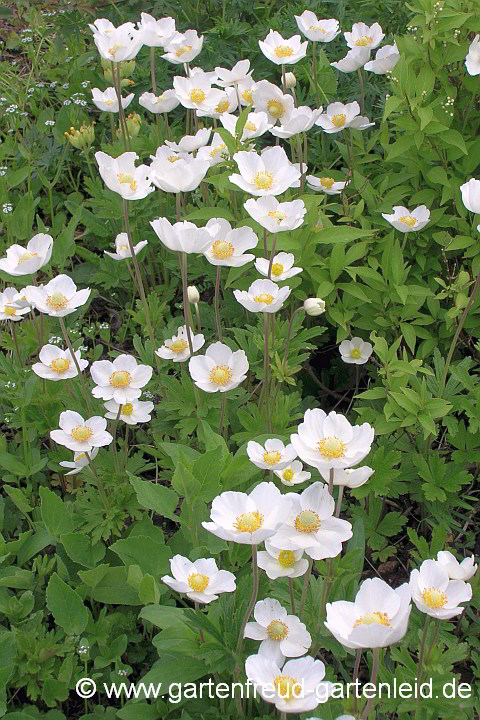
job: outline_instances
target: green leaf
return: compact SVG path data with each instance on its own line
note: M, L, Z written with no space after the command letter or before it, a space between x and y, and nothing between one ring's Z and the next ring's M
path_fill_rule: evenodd
M26 498L22 489L16 487L10 486L5 484L3 488L12 501L15 505L21 512L25 514L31 512L33 509L28 502Z
M167 573L170 569L169 561L172 555L170 548L154 541L150 538L143 536L136 536L118 540L110 546L110 549L118 555L126 566L131 565L138 565L144 574L149 574L155 577L159 577Z
M60 536L60 541L63 545L67 554L72 561L88 568L94 568L103 558L105 554L105 546L101 543L92 543L91 539L86 535L82 533L67 533Z
M28 477L28 470L26 466L19 460L14 456L6 452L0 452L0 466L5 469L14 474L23 477Z
M40 487L39 493L41 500L41 508L42 518L45 525L50 534L58 538L61 534L69 533L74 529L75 525L72 514L71 504L65 502L57 495L46 487Z
M316 243L323 244L346 243L365 237L369 237L373 235L373 231L362 230L360 229L344 225L330 228L326 228L315 234L314 238Z
M88 623L89 615L87 608L85 607L82 599L75 590L68 585L54 572L49 581L46 593L46 603L54 618L56 624L62 627L68 635L80 635L85 629Z
M178 521L178 517L174 513L178 503L178 495L174 490L163 485L155 484L147 480L143 480L128 473L130 482L136 493L139 504L145 508L153 511L162 516Z
M223 218L229 221L234 221L234 217L232 213L226 208L222 207L202 207L204 208L197 209L184 216L184 220L192 221L197 220L203 220L207 221L213 218L217 218L218 217Z

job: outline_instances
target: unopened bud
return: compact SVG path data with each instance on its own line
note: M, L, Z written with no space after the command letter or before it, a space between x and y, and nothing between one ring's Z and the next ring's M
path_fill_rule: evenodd
M70 127L69 132L64 132L64 135L71 144L78 149L83 150L90 147L94 141L94 122L90 125L82 124L79 130L75 129L74 127Z
M325 311L325 302L320 298L309 298L304 301L304 309L307 314L311 316L317 316L323 314Z
M286 88L295 88L296 84L296 77L293 72L289 72L285 73L285 82Z
M194 286L188 286L187 290L187 294L189 303L194 304L198 303L200 299L200 296L198 291L196 287Z
M131 60L115 63L115 69L116 73L120 72L120 78L127 78L132 75L135 69L136 63L134 59ZM111 61L101 58L101 64L104 71L105 78L112 82Z

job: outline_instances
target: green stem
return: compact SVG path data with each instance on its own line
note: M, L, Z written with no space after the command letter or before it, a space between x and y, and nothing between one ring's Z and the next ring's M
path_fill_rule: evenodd
M297 313L304 310L303 305L294 311L291 315L287 332L287 335L284 347L284 356L283 363L285 367L288 357L288 352L291 336L294 318Z
M216 270L216 276L215 289L214 302L215 310L216 326L218 339L221 343L222 339L222 334L220 314L220 291L221 271L221 267L217 265Z
M109 505L108 500L103 483L98 474L93 463L91 455L87 453L89 460L89 467L92 471L95 477L98 489L104 505L105 509L107 509Z
M289 590L291 605L292 614L294 615L296 614L295 599L294 594L293 581L291 577L289 577L288 580Z
M372 665L370 682L373 684L376 684L377 677L379 664L380 660L380 648L373 648L372 655ZM369 698L366 704L360 717L360 720L366 720L374 702L374 698Z
M303 619L304 610L308 589L310 577L312 573L313 564L313 560L311 557L309 560L309 565L307 570L304 576L304 580L301 597L300 604L300 608L299 613L300 619Z
M242 657L241 657L244 641L244 634L246 625L255 606L258 594L259 581L259 577L257 561L257 546L252 544L252 592L250 601L241 624L236 649L236 659L235 676L237 683L241 677L242 667ZM244 717L244 709L240 698L236 693L235 698L237 708L237 712Z
M199 637L200 643L203 643L204 641L204 636L203 631L201 628L199 631ZM194 603L195 611L200 612L200 604L196 601L194 601Z
M271 433L270 411L269 402L269 340L268 317L268 313L264 312L264 388L264 393L265 411L267 430Z
M11 321L11 330L12 338L14 345L17 357L20 367L23 367L23 363L21 357L17 338L15 321Z
M130 140L126 123L124 109L122 105L120 70L112 60L111 64L112 70L112 78L114 82L114 87L116 91L117 99L119 107L119 123L123 138L125 149L127 151L131 150L130 144Z
M193 346L190 327L188 309L188 265L187 254L182 251L179 255L182 284L183 297L184 317L190 356L193 356Z
M283 63L281 66L282 78L283 91L286 95L287 94L286 75L285 66Z
M114 466L117 473L121 472L120 471L118 460L118 452L116 444L117 432L118 422L120 417L122 406L120 403L119 406L116 418L114 421L113 430L112 452L114 461Z
M276 236L274 236L272 243L272 248L270 256L269 264L268 269L268 279L271 279L271 277L273 262L274 257L276 248Z
M364 72L363 68L359 68L358 71L359 78L360 84L360 114L362 115L364 114L365 100L364 76Z
M58 319L63 336L76 368L79 379L81 390L85 400L89 414L91 414L92 410L90 399L90 395L86 379L81 370L77 359L75 353L72 343L71 343L63 317L59 317Z
M335 517L339 517L340 513L343 496L344 491L344 487L345 486L341 485L339 487L339 491L336 506L335 513Z
M312 71L315 88L316 98L316 108L320 107L320 101L319 88L317 78L317 62L316 53L317 43L314 41L312 44Z
M155 97L157 93L156 76L155 52L155 47L150 47L150 65L151 73L152 91Z

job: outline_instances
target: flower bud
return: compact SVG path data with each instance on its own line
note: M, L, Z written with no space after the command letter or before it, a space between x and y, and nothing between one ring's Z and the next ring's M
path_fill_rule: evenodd
M136 64L134 58L132 60L116 63L116 72L120 72L120 79L126 78L133 74ZM101 58L101 64L104 71L104 76L111 82L113 81L112 74L111 65L111 61Z
M125 118L128 132L128 136L131 138L138 136L139 132L140 132L141 118L137 113L127 115L129 116ZM119 127L116 132L118 138L122 138L122 131Z
M319 316L325 312L325 302L320 298L309 298L304 301L304 309L307 314L311 316Z
M69 132L63 132L69 142L78 149L84 150L90 147L94 140L94 122L90 125L82 124L79 130L75 129L74 126L70 127Z
M295 88L296 84L296 77L293 72L289 72L285 73L285 82L286 88Z
M188 286L187 290L187 294L189 303L194 304L198 303L200 299L200 296L198 291L196 287L194 286Z

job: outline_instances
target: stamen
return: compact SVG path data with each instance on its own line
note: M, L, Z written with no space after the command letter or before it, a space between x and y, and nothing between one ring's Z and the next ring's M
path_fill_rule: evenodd
M296 563L294 551L290 550L282 550L279 554L277 559L280 565L285 568L290 568Z
M390 619L387 613L383 613L378 611L371 612L373 613L368 613L355 621L354 627L357 627L361 625L365 625L380 624L384 626L390 626Z
M71 430L71 436L75 439L80 442L85 442L89 440L93 435L93 431L90 427L84 426L77 426Z
M281 101L277 100L270 100L267 104L267 108L270 115L275 118L278 119L284 115L285 111L284 107Z
M54 292L51 296L48 296L46 302L47 306L51 308L56 311L64 309L68 304L68 300L62 293L58 292Z
M282 456L280 452L276 451L268 451L264 452L263 458L264 462L268 464L270 466L276 465L277 463L281 461Z
M203 90L199 89L192 89L189 94L190 99L196 104L201 103L205 100L205 93Z
M322 456L328 459L341 458L345 456L345 445L339 438L335 437L328 437L323 439L317 443L317 447L319 451Z
M259 529L263 526L264 518L262 514L256 510L252 512L244 513L238 516L237 516L236 520L233 525L233 528L239 532L245 532L252 533Z
M212 252L213 256L217 259L226 259L231 257L234 252L234 248L232 244L223 240L218 240L213 243L212 248Z
M255 185L257 189L266 190L271 188L274 182L274 178L272 173L264 170L256 173L253 177L252 181Z
M417 223L417 220L412 216L403 216L399 218L399 221L405 224L410 227L414 227Z
M342 113L340 113L332 116L331 120L332 124L336 127L342 127L345 125L346 121L346 115Z
M431 587L424 590L422 594L423 602L430 608L434 609L438 609L442 608L446 605L448 601L448 597L442 592L436 588Z
M275 641L281 641L285 639L288 635L289 631L288 626L283 622L279 620L274 620L267 626L267 633L269 638Z
M229 366L220 365L213 368L210 373L210 381L215 384L225 386L231 380L232 376L232 371Z
M69 369L70 365L70 360L66 358L56 358L51 362L50 367L52 370L59 374L63 374Z
M253 300L258 303L263 303L269 305L273 302L274 298L271 294L267 293L264 293L254 297Z
M125 387L129 385L132 379L132 377L130 373L121 369L120 371L114 371L109 379L109 384L114 387Z
M209 581L209 577L203 574L199 573L193 573L188 576L187 582L190 588L195 592L203 592L208 587Z
M280 45L275 48L275 52L276 56L280 58L283 57L289 57L293 55L293 50L290 46L284 45Z
M332 188L332 187L335 182L334 178L328 177L321 177L320 179L320 183L322 187L324 187L328 189ZM333 118L332 121L333 123Z
M321 522L318 514L311 510L304 510L299 513L295 519L294 525L297 532L306 533L311 533L315 532L320 528Z

